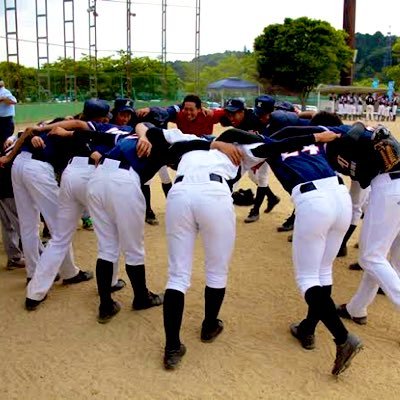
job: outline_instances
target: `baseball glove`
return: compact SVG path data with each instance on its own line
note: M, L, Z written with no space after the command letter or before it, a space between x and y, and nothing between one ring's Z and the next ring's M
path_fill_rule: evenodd
M253 204L254 204L254 195L251 189L239 189L239 190L232 193L233 202L235 205L242 206L249 206Z
M374 149L380 157L382 162L383 172L388 172L392 170L396 165L400 163L400 143L385 126L378 126L374 131L371 138L373 142Z

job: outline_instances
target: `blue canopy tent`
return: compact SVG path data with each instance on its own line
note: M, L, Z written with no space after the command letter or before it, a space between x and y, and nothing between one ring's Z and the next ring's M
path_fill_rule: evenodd
M242 95L245 93L250 91L259 93L259 86L258 84L243 80L237 77L230 77L212 83L207 86L207 90L211 93L219 93L221 100L221 105L225 104L224 103L224 96L227 91L231 97L234 96Z

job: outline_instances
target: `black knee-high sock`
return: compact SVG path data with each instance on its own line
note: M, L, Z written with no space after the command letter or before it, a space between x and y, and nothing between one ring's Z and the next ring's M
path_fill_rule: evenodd
M348 241L352 235L357 226L358 225L350 225L344 237L342 242L341 247L342 248L346 246Z
M265 193L267 197L268 201L273 200L277 197L272 191L268 185L265 189Z
M292 214L288 217L286 221L289 225L290 222L290 224L294 224L295 218L295 210L293 210Z
M184 307L184 293L173 289L167 289L165 292L163 307L163 311L164 327L166 339L166 349L179 349L181 343L180 340L180 330L181 326Z
M320 320L319 319L319 315L315 315L315 310L313 307L309 307L308 312L306 318L302 321L301 322L299 328L300 332L303 334L309 335L310 334L314 334L316 327L318 324ZM322 289L324 296L331 296L332 286L333 285L322 286Z
M141 188L145 199L146 207L146 212L150 211L151 209L151 192L150 185L141 185Z
M225 288L216 289L206 286L204 294L205 304L205 316L204 320L205 324L213 324L217 318L224 298L225 292Z
M112 304L111 289L113 270L113 263L102 259L97 259L96 268L96 277L98 292L100 299L100 306L106 307Z
M335 305L328 293L328 291L324 291L321 286L314 286L307 290L305 294L305 299L314 316L318 317L331 333L334 336L336 344L341 344L345 342L347 338L348 332L337 313Z
M170 183L162 183L162 187L165 197L167 197L168 193L172 186L172 185L171 181Z
M139 301L144 299L148 296L148 292L146 284L145 265L137 265L133 266L133 265L126 264L126 271L131 283L133 289L135 300Z
M266 193L266 187L257 187L256 194L253 207L253 210L259 212L261 205L264 200Z

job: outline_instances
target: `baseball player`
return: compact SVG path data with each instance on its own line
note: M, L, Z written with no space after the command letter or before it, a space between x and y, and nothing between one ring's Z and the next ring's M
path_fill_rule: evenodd
M115 135L127 134L131 128L117 127L109 123L88 122L77 120L73 120L44 126L41 130L51 130L50 134L55 134L64 133L62 127L72 130L84 129L99 132L90 142L84 140L84 135L78 130L75 142L71 145L72 151L70 160L62 175L60 189L56 230L51 240L41 256L33 278L27 287L26 308L30 311L36 308L45 298L52 285L61 263L71 244L76 227L76 223L83 210L87 208L87 184L95 169L95 159L89 157L95 152L104 152L112 148ZM113 275L111 287L111 292L120 290L127 284L122 279L118 279L118 267L116 262L113 269ZM106 111L108 106L103 104L97 100L89 100L86 105L86 109L90 108L93 116L97 109ZM102 142L110 142L108 138L104 140L104 135L109 135L113 134L110 144L106 145ZM100 145L95 145L100 141Z
M225 105L224 109L226 113L226 121L222 119L221 124L227 126L231 126L246 131L256 133L261 133L269 122L270 115L274 109L275 99L267 95L263 95L255 98L255 106L254 110L246 108L242 100L233 98L228 100ZM252 181L257 184L257 189L254 204L248 215L244 221L246 223L251 223L259 220L259 214L260 208L266 195L268 200L268 205L264 213L270 213L280 201L279 197L274 194L268 185L269 177L269 168L267 163L263 162L261 164L249 170L249 176Z
M360 123L356 123L352 128L345 125L327 128L343 135L341 139L331 143L327 146L327 156L330 164L339 172L350 176L352 180L357 180L362 188L371 187L368 206L366 210L360 236L360 246L359 263L364 270L362 280L356 294L348 304L343 304L338 307L338 312L341 317L350 319L359 324L367 324L367 307L374 299L380 286L385 293L395 305L400 306L400 279L398 273L392 268L387 256L390 251L393 261L398 256L397 239L400 229L400 217L397 209L400 196L400 172L400 145L385 127L379 126L375 129L366 127ZM320 127L316 129L325 129Z
M366 104L366 120L374 120L374 110L375 100L371 93L368 93L368 94L365 100Z
M202 324L200 339L204 342L211 342L223 331L223 323L218 316L224 297L228 271L228 265L233 246L235 231L235 221L229 187L226 181L235 178L239 169L224 155L215 150L208 152L197 151L185 154L179 164L176 179L167 200L166 222L169 251L169 276L164 301L164 324L166 339L164 358L164 368L175 369L186 352L186 348L180 341L180 334L184 304L184 296L190 285L192 253L197 232L202 233L205 251L206 284L205 293L205 317ZM268 138L266 144L254 144L247 148L241 148L246 154L245 161L248 168L266 158L277 156L283 151L293 151L323 138L311 136L304 138L293 138L281 143ZM238 142L238 138L229 130L218 137L217 142L228 139L232 142ZM254 140L260 140L254 135L248 135ZM329 141L336 137L329 134ZM334 304L333 311L337 318ZM242 165L244 172L246 167ZM339 318L338 323L342 325Z
M20 245L20 234L18 216L15 203L13 190L11 180L11 166L9 165L4 168L0 168L0 216L2 235L2 239L4 247L8 260L7 259L6 269L11 270L18 268L25 268L25 260Z
M358 129L352 136L342 138L337 144L328 147L328 155L332 164L341 172L349 175L352 179L357 180L362 188L371 186L368 206L364 218L360 235L359 263L364 270L362 280L356 293L348 304L343 304L338 307L339 314L360 324L367 324L367 309L375 297L379 286L396 306L400 307L400 279L398 274L393 268L387 257L391 252L393 266L398 267L393 261L399 256L399 251L397 238L400 231L400 214L398 209L400 202L400 145L385 127L379 126L373 131L365 128L361 123L357 124Z
M113 263L118 257L120 247L125 255L127 273L132 285L134 296L132 307L135 311L161 305L163 301L163 296L152 293L147 289L144 260L144 224L145 202L140 188L141 184L148 181L167 161L169 143L180 140L198 139L190 135L185 135L177 130L170 130L164 135L148 135L148 139L131 135L121 139L111 151L107 152L89 182L88 196L89 202L89 208L94 218L94 226L96 235L98 239L98 256L96 268L96 276L100 301L98 319L98 323L106 323L120 311L120 305L111 298L110 283ZM193 145L202 147L211 145L206 140L195 140ZM140 134L145 125L138 124L135 131ZM150 147L152 150L150 156L146 157L149 153Z
M293 237L293 262L295 269L297 284L308 305L308 313L306 318L300 323L291 324L290 329L292 335L298 339L304 349L312 349L316 346L314 332L317 324L320 320L335 338L336 348L336 357L331 374L337 375L341 373L349 366L352 359L362 347L362 343L358 337L348 331L340 321L335 305L331 297L332 283L332 265L351 219L351 200L346 186L340 181L332 168L328 163L322 147L312 145L303 147L302 151L289 153L273 158L268 158L268 162L276 176L286 190L290 193L296 209L296 216ZM289 137L303 131L309 133L322 132L322 127L288 127L276 133L273 138ZM270 140L267 136L264 140Z
M56 230L57 210L57 201L59 190L55 177L55 171L62 170L67 163L70 151L57 141L44 135L40 137L35 137L27 143L25 139L30 139L32 129L27 129L17 141L10 154L0 159L0 165L11 161L22 146L22 152L15 158L12 168L12 181L20 225L22 243L26 260L27 283L31 280L35 271L39 258L40 239L38 230L40 213L45 217L51 233ZM60 271L64 284L79 283L90 279L94 276L89 272L82 271L74 265L72 254L72 247L64 259Z

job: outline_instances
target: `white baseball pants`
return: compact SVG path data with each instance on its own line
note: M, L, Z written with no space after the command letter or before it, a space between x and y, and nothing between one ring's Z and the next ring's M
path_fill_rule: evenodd
M358 181L353 181L352 179L351 184L349 191L351 197L352 203L352 214L351 225L358 225L358 224L364 211L364 214L368 205L368 200L370 191L370 187L363 189L360 185Z
M119 168L120 162L116 160L105 159L103 164L99 165L89 181L88 192L89 211L93 219L94 230L98 240L98 258L115 263L118 259L120 248L124 255L126 263L130 265L139 265L144 264L144 235L145 213L145 200L141 190L140 176L131 168L128 170Z
M317 189L302 193L301 188L304 184L297 185L292 191L292 199L295 205L296 215L293 236L293 261L297 285L303 294L310 288L314 286L325 286L332 285L332 266L342 242L344 236L350 224L352 209L350 196L346 186L338 183L338 178L335 176L311 182Z
M40 214L42 214L52 235L56 232L59 188L54 175L54 169L49 163L32 159L32 154L28 152L21 152L16 158L12 167L12 180L15 198L19 219L21 237L26 263L26 272L28 278L32 278L34 274L39 258L40 236L39 237ZM77 270L73 262L72 247L65 257L61 266L60 273L66 277L71 277L75 275Z
M56 229L50 241L41 255L34 275L27 287L27 297L36 300L42 300L51 287L58 272L62 261L70 248L73 237L77 227L77 223L87 205L87 184L95 169L95 165L89 165L87 157L74 157L71 162L64 171L61 179ZM73 277L80 271L77 267L73 274L69 276L62 276L66 279Z
M173 185L168 195L166 210L166 226L169 254L168 260L169 270L169 277L166 288L186 292L190 286L194 247L197 235L201 233L205 254L206 286L213 288L226 288L227 282L229 263L234 246L236 221L232 199L230 190L226 182L210 181L209 174L200 174L200 176L185 175L182 181Z
M400 278L389 262L387 256L390 250L393 260L398 260L400 256L399 240L400 224L400 179L391 179L390 174L386 173L379 175L372 180L369 204L364 217L360 237L360 250L359 262L364 271L362 279L356 293L347 305L348 312L355 317L367 316L367 309L374 299L380 286L388 297L397 307L400 307ZM396 261L393 266L399 267Z
M247 172L249 177L257 186L262 187L267 187L269 182L269 173L270 169L268 163L264 162L259 168L255 170L251 169Z

